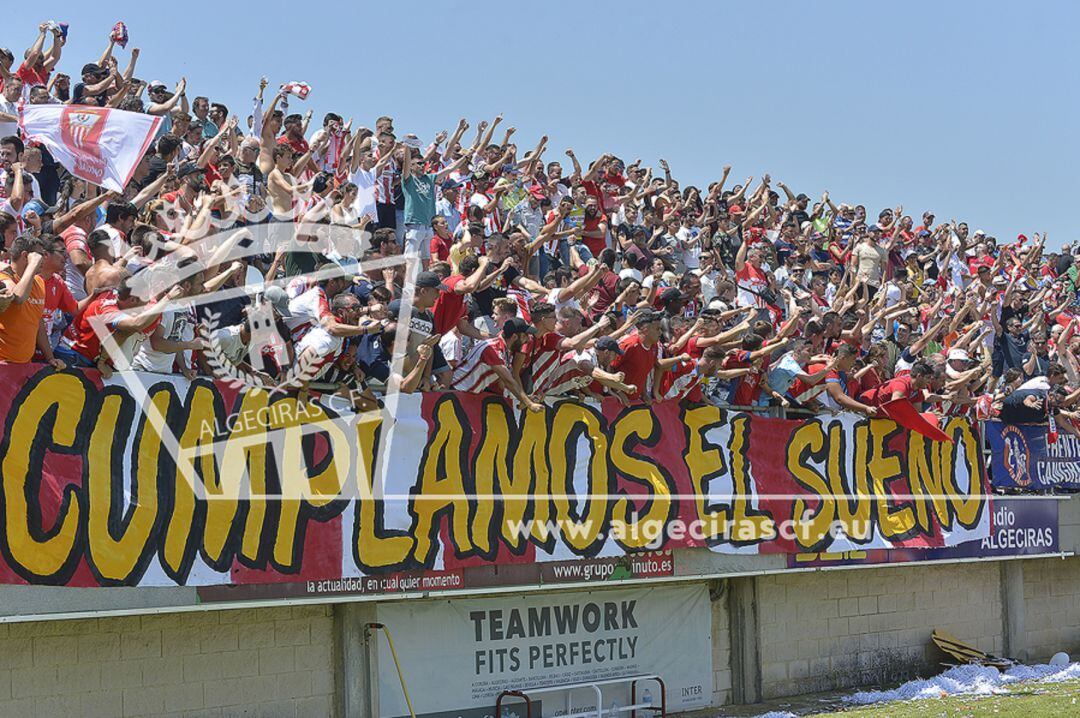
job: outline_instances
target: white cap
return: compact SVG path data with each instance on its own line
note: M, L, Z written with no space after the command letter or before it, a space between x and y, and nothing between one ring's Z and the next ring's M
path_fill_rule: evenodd
M644 280L641 272L635 268L624 268L619 273L619 279L631 278L640 283Z
M948 361L969 361L971 360L969 355L964 349L953 349L948 352Z
M147 88L162 87L167 87L166 83L160 80L154 80L148 83Z

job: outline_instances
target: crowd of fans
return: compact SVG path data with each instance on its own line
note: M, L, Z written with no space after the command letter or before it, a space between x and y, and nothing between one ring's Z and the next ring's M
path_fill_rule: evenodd
M937 414L1026 421L1069 419L1080 392L1080 339L1076 315L1080 251L1047 252L1045 234L1007 242L926 210L916 220L899 206L869 213L864 206L796 192L768 175L731 183L728 166L701 188L678 182L663 159L655 169L607 153L583 165L572 149L554 157L546 136L522 151L501 116L473 127L464 119L427 142L397 131L392 117L379 117L370 130L331 112L313 132L307 116L289 112L291 85L270 96L262 80L246 123L208 96L188 100L186 83L136 80L137 48L121 71L116 40L73 81L58 70L65 34L47 23L21 58L0 49L0 233L2 237L0 360L9 363L46 362L55 366L219 376L253 375L298 391L343 391L360 405L376 401L372 390L502 392L532 411L554 396L614 396L627 403L682 399L748 407L778 406L879 415L883 404L900 397ZM42 148L24 142L17 125L21 105L50 103L98 105L163 117L158 135L123 194L105 192L72 176ZM267 284L259 293L244 291L254 276Z

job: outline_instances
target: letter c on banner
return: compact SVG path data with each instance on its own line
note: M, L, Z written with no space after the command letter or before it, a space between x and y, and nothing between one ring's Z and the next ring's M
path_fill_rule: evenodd
M0 449L4 509L3 550L12 568L24 578L34 583L64 583L80 557L75 549L81 535L84 513L80 488L69 484L60 488L61 478L46 477L43 472L46 450L74 450L79 436L86 434L81 426L86 402L86 389L81 380L73 374L47 374L38 382L31 381L15 396L9 409L5 437ZM44 495L60 495L52 527L43 527L42 506L27 497ZM41 491L41 485L50 481L49 491Z

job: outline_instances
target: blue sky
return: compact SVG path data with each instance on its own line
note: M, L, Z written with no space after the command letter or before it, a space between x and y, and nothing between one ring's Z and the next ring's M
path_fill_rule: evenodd
M191 94L207 94L244 118L260 76L267 75L273 86L289 80L308 81L314 89L308 101L292 105L321 115L330 109L369 127L381 113L395 116L397 128L427 138L466 115L472 124L503 111L522 149L548 133L550 160L571 146L584 161L606 151L654 165L663 156L683 183L705 184L731 163L736 180L765 173L817 198L827 188L836 202L865 203L871 213L899 203L917 219L925 208L1010 241L1019 232L1049 231L1052 247L1080 239L1074 220L1080 106L1075 35L1080 4L1066 0L1033 3L977 2L678 2L520 2L401 0L388 3L109 3L108 11L85 3L7 4L0 44L22 53L42 19L65 21L73 26L61 68L73 75L101 52L113 22L124 20L141 55L137 76L171 83L186 74Z

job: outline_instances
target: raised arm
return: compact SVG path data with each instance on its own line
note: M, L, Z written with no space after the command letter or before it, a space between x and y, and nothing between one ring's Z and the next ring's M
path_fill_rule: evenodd
M162 103L153 103L147 108L146 113L152 115L160 116L170 113L176 108L178 103L183 102L186 107L186 78L182 78L177 84L174 93L168 100Z
M98 60L96 64L104 68L112 57L112 54L115 47L115 40L113 40L110 33L108 45Z
M39 32L37 37L34 42L27 50L25 54L25 65L29 67L35 65L42 57L45 39L48 32L48 28L46 23L39 24Z
M450 139L442 156L443 163L449 162L462 137L469 127L469 125L465 118L461 118L453 134Z
M276 145L276 136L272 129L271 123L264 121L260 141L260 148L258 158L258 166L261 172L265 175L269 175L274 168L273 152ZM281 100L283 96L282 92L278 91L272 99L263 117L272 117L277 105Z
M66 42L59 29L59 27L52 30L53 36L53 42L49 52L46 56L43 63L45 71L51 73L58 63L61 57L62 48Z
M103 192L97 196L82 202L69 210L55 219L53 223L53 232L58 235L81 218L96 211L99 206L103 204L108 200L115 199L115 195L108 192Z
M209 164L209 160L212 153L219 145L222 139L236 127L237 119L233 117L224 122L215 137L205 144L204 148L197 160L196 165L201 168L205 168Z

